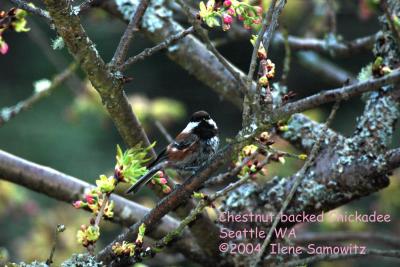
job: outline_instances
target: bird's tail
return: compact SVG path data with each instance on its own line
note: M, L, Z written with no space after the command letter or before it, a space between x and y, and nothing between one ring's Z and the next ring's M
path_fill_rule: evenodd
M141 188L148 183L157 172L162 169L162 165L159 165L159 164L151 168L150 169L147 173L138 179L135 184L132 185L126 192L126 194L128 194L132 192L135 194Z

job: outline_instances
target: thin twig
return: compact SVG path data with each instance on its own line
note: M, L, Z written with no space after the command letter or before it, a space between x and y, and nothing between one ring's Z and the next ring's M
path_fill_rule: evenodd
M280 0L280 1L277 5L277 6L272 15L272 16L269 27L268 26L267 30L263 36L262 35L263 41L263 45L267 53L268 53L269 46L270 44L277 25L278 23L278 19L287 1L288 0Z
M236 176L246 164L250 161L254 159L257 154L258 153L253 153L253 154L248 157L247 157L237 166L233 169L227 172L220 174L217 175L211 178L203 184L205 188L216 184L219 184L226 180L227 178Z
M249 92L252 85L253 78L257 63L257 53L261 44L264 35L267 29L268 25L270 25L272 18L273 11L275 10L275 7L277 0L272 0L269 8L268 11L263 20L262 26L259 32L258 31L258 36L254 45L254 47L251 58L248 75L247 76L247 90L249 90Z
M171 135L170 135L166 129L162 124L161 122L157 120L156 122L155 120L155 124L156 126L163 135L167 141L168 143L172 143L174 140Z
M153 47L149 48L147 48L140 53L134 56L127 59L120 67L121 70L124 70L131 65L139 61L146 59L146 58L151 56L157 52L166 48L178 41L182 39L189 34L193 33L194 31L193 25L175 35L169 37L162 42Z
M146 10L149 3L149 0L142 0L139 5L138 5L135 13L129 23L121 39L114 55L110 63L111 66L113 66L117 67L121 65L125 59L127 55L129 48L131 42L134 36L134 32L138 30L139 26L139 23Z
M13 118L22 112L30 108L34 104L50 94L54 90L57 88L66 80L72 75L77 67L77 63L71 63L69 67L59 74L55 76L48 86L39 91L35 91L30 97L22 101L11 107L7 107L0 109L0 127Z
M336 42L329 42L325 39L320 39L308 37L301 37L290 35L288 37L288 41L292 51L307 50L311 50L332 57L339 56L344 57L371 51L375 42L382 34L380 31L374 34L350 40L336 40ZM233 25L229 31L228 35L223 38L214 41L214 43L217 47L223 45L227 44L231 41L246 40L251 37L251 33L245 30L240 25ZM275 32L272 39L272 44L282 46L284 45L284 37L282 32Z
M345 254L322 254L310 257L303 259L291 261L284 264L278 266L290 267L301 266L305 266L314 263L322 261L333 261L345 259L349 259L362 257L373 256L389 257L396 258L400 258L400 250L387 250L371 249L367 249L364 254L355 254L351 253Z
M183 0L176 0L180 4L188 18L189 21L193 26L195 30L199 35L206 46L216 57L221 64L226 68L236 80L241 89L245 91L246 86L240 74L225 58L215 47L212 43L208 36L207 32L201 26L201 22L197 18L191 11L190 6Z
M103 193L102 195L103 201L99 211L98 212L95 218L95 220L93 226L99 229L99 225L102 218L104 214L105 208L109 200L109 194ZM94 251L95 249L96 243L92 243L87 246L87 250L90 255L94 255Z
M210 202L212 202L216 200L216 199L226 195L230 192L242 185L246 183L252 176L254 174L246 174L245 177L244 177L233 183L229 184L229 185L213 194L209 199ZM271 155L267 155L265 159L258 164L258 168L260 168L260 169L266 165L270 161L271 157Z
M328 29L330 34L336 34L337 30L336 14L335 5L335 1L333 0L328 0L326 4L327 4L327 17Z
M335 116L337 111L339 107L339 102L336 102L332 109L332 110L320 134L319 138L314 145L307 160L303 166L296 174L294 183L279 212L275 217L272 225L265 240L264 241L260 250L260 251L255 258L254 262L252 262L251 266L258 266L261 260L264 255L272 237L273 232L276 227L280 221L282 215L290 203L293 197L296 192L298 187L301 183L304 175L308 168L313 164L316 157L318 153L326 132L330 124Z
M55 230L55 234L52 248L49 256L47 260L46 259L46 263L49 267L53 263L53 259L56 248L59 233L65 231L65 226L61 224L58 224Z
M51 22L51 18L48 12L40 8L30 5L26 2L21 0L8 0L11 2L17 6L17 7L27 11L31 13L39 16L46 19L49 22Z
M257 54L262 42L267 55L270 42L274 33L278 18L286 3L286 0L281 0L277 5L277 0L272 0L268 11L263 20L262 26L258 34L254 47L250 63L249 70L247 77L247 93L244 98L243 105L243 121L242 125L247 128L248 124L253 123L253 120L250 119L250 115L255 113L256 116L260 115L261 112L258 101L259 94L249 93L251 90L253 82L253 78L257 64ZM255 107L255 111L250 107ZM261 88L259 84L258 86L259 90Z
M377 38L381 37L381 31L373 35L362 37L350 41L342 42L336 42L332 43L322 39L308 38L303 38L290 35L288 37L288 42L290 46L293 51L307 51L311 50L319 53L323 53L332 56L344 56L353 55L360 52L365 51L371 51L372 48ZM278 45L284 44L284 34L277 32L274 36L273 40L273 44Z
M95 219L95 224L93 225L98 226L99 226L101 220L104 214L105 208L106 207L109 200L109 194L103 193L103 201L100 209Z
M284 42L284 46L285 54L283 65L283 71L281 79L281 83L285 85L287 84L287 81L290 70L291 56L291 48L289 42L289 36L288 31L289 30L285 29L283 31Z

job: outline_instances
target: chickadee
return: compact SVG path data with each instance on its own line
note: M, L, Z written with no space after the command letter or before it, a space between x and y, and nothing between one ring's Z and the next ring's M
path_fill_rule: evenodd
M218 130L217 125L207 112L203 111L197 111L192 116L185 129L179 134L177 136L174 141L167 146L148 167L149 171L144 175L138 179L136 183L129 188L126 193L134 192L135 193L152 179L153 175L163 168L167 167L182 171L193 171L197 169L211 158L217 151L219 145Z

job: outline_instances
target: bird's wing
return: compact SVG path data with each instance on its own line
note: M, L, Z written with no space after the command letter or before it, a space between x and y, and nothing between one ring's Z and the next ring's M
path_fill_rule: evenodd
M167 158L166 149L165 147L157 156L155 160L150 164L146 167L149 169L161 161Z
M175 141L171 144L171 148L174 148L178 150L182 151L188 148L198 141L198 137L196 135L192 135L182 134L181 132L181 134L177 136Z

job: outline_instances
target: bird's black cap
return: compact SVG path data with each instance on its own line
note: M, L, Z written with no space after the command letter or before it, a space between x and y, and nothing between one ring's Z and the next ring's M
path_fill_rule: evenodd
M198 111L194 113L193 114L191 117L190 121L193 122L199 122L203 120L207 120L211 118L209 114L205 111Z

